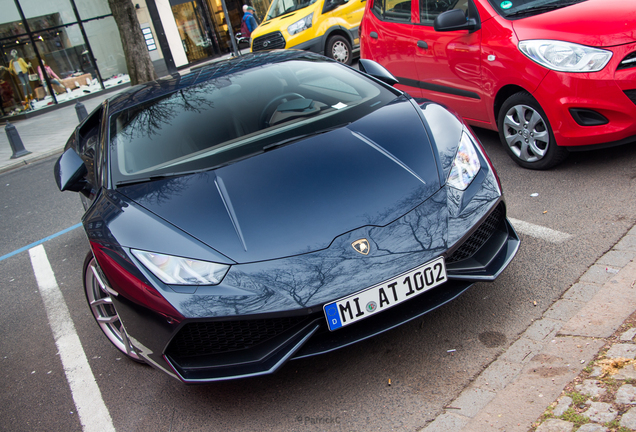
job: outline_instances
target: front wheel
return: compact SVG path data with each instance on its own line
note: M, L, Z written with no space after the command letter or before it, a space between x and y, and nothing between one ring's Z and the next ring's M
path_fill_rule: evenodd
M500 138L506 150L516 163L525 168L540 170L549 169L565 160L569 152L564 148L557 145L550 125L545 113L537 101L528 92L519 92L509 97L503 104L498 116L498 126Z
M84 285L87 302L96 321L103 333L118 350L131 359L137 362L144 363L144 362L131 345L123 325L118 315L109 292L106 286L107 282L102 274L92 253L89 251L84 263Z
M345 64L350 65L352 61L352 52L351 45L347 39L341 36L334 36L328 39L326 53L327 51L327 56L337 61Z

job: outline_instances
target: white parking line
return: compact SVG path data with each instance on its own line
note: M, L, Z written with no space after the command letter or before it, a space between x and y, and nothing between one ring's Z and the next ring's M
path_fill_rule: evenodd
M103 401L101 394L91 370L77 334L67 306L62 295L42 244L29 250L33 269L45 307L49 322L62 363L67 378L84 432L106 432L115 431L110 415Z
M533 224L512 218L507 218L511 223L517 232L553 243L562 243L572 238L572 235L538 225Z

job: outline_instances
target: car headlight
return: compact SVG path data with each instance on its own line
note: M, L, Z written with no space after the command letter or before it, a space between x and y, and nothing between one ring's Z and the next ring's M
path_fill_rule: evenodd
M459 190L465 190L473 180L479 171L481 167L476 149L470 134L464 130L461 139L456 156L452 164L448 179L448 185Z
M298 21L288 26L287 30L290 35L294 35L303 31L311 27L312 27L312 22L314 13L312 13Z
M604 68L611 58L613 54L611 51L585 46L568 42L552 40L528 40L519 42L519 50L532 60L545 67L552 70L566 72L597 72Z
M220 283L229 269L229 265L203 261L132 249L131 251L135 257L139 259L147 269L163 282L167 284L180 285L215 285Z

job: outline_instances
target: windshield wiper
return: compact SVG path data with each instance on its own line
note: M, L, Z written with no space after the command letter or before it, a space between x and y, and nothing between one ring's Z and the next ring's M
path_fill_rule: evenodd
M159 174L146 177L141 177L128 180L122 180L115 183L116 186L124 186L150 182L163 179L177 177L196 173L204 170L197 170L195 171L182 172Z
M311 137L329 132L346 126L350 124L349 122L309 133L293 137L286 139L264 146L262 149L263 152L266 152L275 148L277 148Z
M567 1L561 1L553 3L534 6L518 10L509 14L505 14L507 18L511 17L527 15L532 14L538 14L562 8L576 4L580 3L587 0L571 0Z

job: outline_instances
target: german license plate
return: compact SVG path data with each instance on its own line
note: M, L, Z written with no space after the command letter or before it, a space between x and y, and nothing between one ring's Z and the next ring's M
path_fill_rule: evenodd
M391 279L357 293L324 306L324 311L330 330L335 330L363 319L408 300L447 281L447 276L443 256L436 259Z

